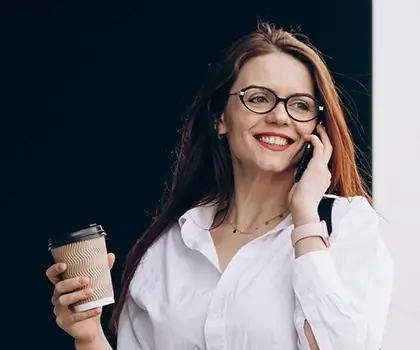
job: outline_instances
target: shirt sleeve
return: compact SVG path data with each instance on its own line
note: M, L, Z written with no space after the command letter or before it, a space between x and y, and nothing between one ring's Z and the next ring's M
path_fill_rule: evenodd
M378 350L381 345L391 298L394 275L394 263L380 235L379 228L379 216L364 197L356 197L352 199L339 198L335 202L332 215L333 231L331 237L330 246L327 250L310 252L294 260L293 285L296 297L295 324L298 335L298 349L303 350L310 350L304 331L305 319L309 323L320 350Z
M117 350L155 350L153 335L154 333L152 323L146 311L138 306L132 298L129 292L120 317L117 338Z

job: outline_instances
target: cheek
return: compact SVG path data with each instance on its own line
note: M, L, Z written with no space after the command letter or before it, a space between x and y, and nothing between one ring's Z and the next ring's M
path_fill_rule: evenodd
M316 124L315 122L311 122L309 123L299 124L295 124L295 128L297 135L298 133L299 138L302 138L303 136L311 134L315 130L316 126ZM304 142L301 140L299 140L299 142Z
M254 141L252 134L252 130L255 125L258 124L258 116L254 115L249 115L245 112L236 113L232 114L225 113L225 122L229 147L232 154L236 159L243 160L249 158L250 154L249 155L250 150L253 150L255 146L251 146Z
M225 112L225 122L227 127L227 131L231 136L236 135L234 137L249 133L252 128L257 124L259 119L257 115L253 114L250 114L245 111L234 111L233 113Z

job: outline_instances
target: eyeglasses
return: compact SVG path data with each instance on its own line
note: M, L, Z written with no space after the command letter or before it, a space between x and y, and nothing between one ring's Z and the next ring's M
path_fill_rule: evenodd
M290 118L299 122L308 122L314 119L324 110L324 106L320 105L310 94L294 94L286 98L278 97L275 92L268 88L256 86L249 86L237 92L229 94L229 96L238 96L245 107L252 112L259 114L265 114L274 110L280 102L284 102L285 109Z

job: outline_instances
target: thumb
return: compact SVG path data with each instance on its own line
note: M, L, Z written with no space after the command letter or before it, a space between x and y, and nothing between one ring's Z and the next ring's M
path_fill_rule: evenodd
M111 270L113 266L115 261L115 254L111 253L109 253L108 256L108 261L109 267Z

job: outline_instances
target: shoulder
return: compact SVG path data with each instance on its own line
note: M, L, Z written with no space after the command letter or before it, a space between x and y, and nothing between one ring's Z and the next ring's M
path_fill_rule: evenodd
M381 270L386 276L392 276L394 267L394 260L384 239L384 234L383 230L385 221L370 203L367 198L360 196L345 198L347 197L327 196L335 199L332 212L332 221L331 246L330 253L336 263L355 267L360 266L360 269L366 271L374 269Z
M325 197L333 198L334 200L331 217L333 230L333 235L337 236L338 233L342 237L349 235L357 235L363 233L365 237L369 235L377 235L380 233L379 224L381 217L372 206L367 198L362 196L348 197L342 197L331 195L326 195Z
M325 197L334 199L334 202L332 212L332 217L333 221L342 220L349 216L353 216L363 214L369 219L378 220L379 216L375 209L372 206L367 198L362 196L347 197L343 197L332 195L325 195Z
M332 223L331 246L336 253L340 256L346 256L346 252L357 252L357 256L368 256L375 257L380 261L387 266L393 266L393 259L384 239L384 234L385 220L381 216L369 202L367 198L360 196L347 198L343 197L335 197L332 213Z
M183 266L190 256L191 250L198 246L203 244L201 234L203 230L207 230L211 226L213 218L217 209L217 204L211 203L207 205L197 206L188 210L167 228L147 251L136 268L136 271L130 284L130 293L133 295L146 291L153 291L161 287L164 288L165 281L175 275L179 275L179 270L172 267L177 266Z
M130 284L130 292L132 295L137 293L142 290L147 289L156 284L159 276L162 276L162 271L165 267L165 258L169 252L173 252L179 240L180 232L179 224L175 224L171 224L165 232L155 241L153 245L149 247L136 268L136 270Z

